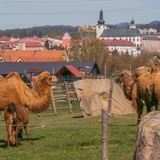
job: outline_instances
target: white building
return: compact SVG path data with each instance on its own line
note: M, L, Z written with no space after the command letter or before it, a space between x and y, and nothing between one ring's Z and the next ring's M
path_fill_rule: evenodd
M137 50L137 48L135 44L133 42L124 40L103 40L105 47L109 49L109 51L113 52L114 51L116 50L118 53L122 54L122 53L134 56L134 57L138 55L136 54L140 54L139 50Z
M140 33L139 29L136 28L135 22L132 18L129 28L125 29L127 28L107 28L103 19L103 14L102 9L100 13L100 18L96 27L96 32L97 38L105 40L123 40L130 41L134 43L136 46L138 51L141 47L142 39L142 37Z

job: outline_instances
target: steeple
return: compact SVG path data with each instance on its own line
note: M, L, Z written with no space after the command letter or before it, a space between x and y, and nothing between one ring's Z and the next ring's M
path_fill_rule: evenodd
M101 9L99 17L99 21L97 22L99 26L100 25L104 25L105 23L105 21L103 19L103 11Z
M98 24L96 26L96 37L99 38L105 29L107 29L109 28L105 25L105 21L103 19L103 12L101 9L99 16L99 21L97 21Z
M132 18L129 28L132 29L136 29L135 20Z

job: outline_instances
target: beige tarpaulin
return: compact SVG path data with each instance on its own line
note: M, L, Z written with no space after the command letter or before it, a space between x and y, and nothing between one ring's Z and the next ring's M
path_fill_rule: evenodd
M79 80L74 82L74 85L77 96L80 103L80 106L83 116L87 116L91 115L92 116L96 116L101 115L101 112L102 108L107 109L108 107L108 98L110 87L110 80L108 79L86 79L84 80ZM125 98L121 88L118 85L113 82L112 104L112 106L111 113L114 114L120 115L125 114L134 114L136 113L133 107L132 106L130 101L129 101Z

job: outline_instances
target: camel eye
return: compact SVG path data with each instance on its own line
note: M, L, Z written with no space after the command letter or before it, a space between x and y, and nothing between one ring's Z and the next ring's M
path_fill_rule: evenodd
M52 78L52 77L50 77L49 79L51 82Z

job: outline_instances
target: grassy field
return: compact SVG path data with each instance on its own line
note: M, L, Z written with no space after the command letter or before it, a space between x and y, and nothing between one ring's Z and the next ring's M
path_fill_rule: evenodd
M58 107L57 111L58 115L54 117L53 111L50 109L41 114L41 117L37 117L37 115L30 113L29 133L34 144L30 145L24 133L23 134L24 139L19 147L13 146L8 150L4 141L6 134L5 126L3 121L1 121L0 126L0 160L29 160L27 159L36 160L101 160L101 149L102 135L101 131L102 125L100 116L96 117L91 117L83 118L78 103L73 103L73 113L69 115L68 109ZM109 134L108 141L109 145L108 149L109 153L109 160L132 160L135 144L137 128L136 123L136 115L127 115L123 116L111 116L111 123L109 126ZM67 106L61 103L60 106Z

